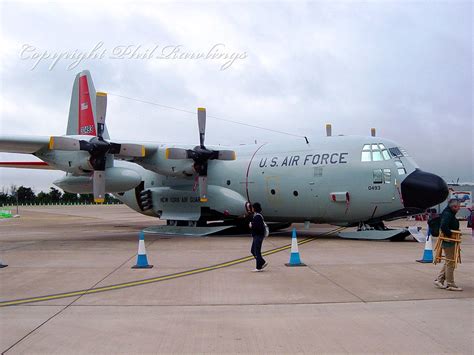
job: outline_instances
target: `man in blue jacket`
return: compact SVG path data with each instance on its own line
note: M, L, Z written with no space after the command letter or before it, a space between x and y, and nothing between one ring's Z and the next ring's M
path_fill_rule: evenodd
M442 241L442 248L444 251L446 259L442 269L434 283L436 287L453 291L462 291L462 288L457 286L454 281L454 270L455 266L454 257L455 242L447 241ZM443 211L441 215L440 230L446 237L450 238L452 235L452 230L459 230L459 222L456 215L460 208L459 200L455 199L450 199L448 205ZM444 284L445 280L448 284Z
M256 269L252 270L255 272L259 272L262 271L268 265L261 255L261 251L263 240L265 236L265 224L262 214L261 216L262 209L260 203L253 203L253 212L254 210L253 218L251 224L251 229L253 240L251 250L252 255L256 258Z

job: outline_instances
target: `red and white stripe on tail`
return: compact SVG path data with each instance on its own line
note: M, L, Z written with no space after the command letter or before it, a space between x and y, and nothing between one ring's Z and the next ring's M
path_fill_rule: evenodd
M89 135L96 136L96 126L93 113L93 108L91 100L88 79L87 75L81 73L79 79L79 92L78 97L79 101L78 114L78 135ZM95 92L94 97L95 99Z

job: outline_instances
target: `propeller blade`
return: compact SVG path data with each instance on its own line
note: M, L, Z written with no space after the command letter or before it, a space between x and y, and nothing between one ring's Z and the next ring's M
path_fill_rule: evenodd
M236 158L236 154L234 151L228 150L219 150L217 159L220 160L235 160Z
M96 110L97 132L97 137L102 138L105 127L105 123L107 104L107 94L103 92L97 92L96 95Z
M49 149L52 150L78 151L81 150L81 145L79 140L73 138L58 136L52 136L51 138L50 136Z
M166 159L189 159L188 151L186 149L180 148L167 148L165 152L165 155Z
M197 110L198 116L198 123L200 140L200 144L201 148L205 148L204 144L205 140L206 119L206 109L204 108L198 108L198 112Z
M200 202L206 202L208 201L207 194L207 176L203 175L200 175L198 178L199 189L200 197Z
M93 186L94 202L99 203L103 203L105 200L105 171L94 170L93 175Z

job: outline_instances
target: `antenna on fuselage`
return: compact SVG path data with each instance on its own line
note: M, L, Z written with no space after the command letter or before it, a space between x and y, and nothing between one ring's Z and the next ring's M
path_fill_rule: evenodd
M326 133L329 138L332 134L332 128L331 124L326 124Z

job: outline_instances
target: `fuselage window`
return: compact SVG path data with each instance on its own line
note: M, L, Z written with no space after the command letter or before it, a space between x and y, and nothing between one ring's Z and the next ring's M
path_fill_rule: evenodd
M385 184L387 184L391 183L391 170L389 169L383 169L384 181Z
M383 183L383 176L382 169L377 169L373 171L373 183L378 184Z

